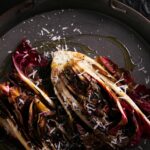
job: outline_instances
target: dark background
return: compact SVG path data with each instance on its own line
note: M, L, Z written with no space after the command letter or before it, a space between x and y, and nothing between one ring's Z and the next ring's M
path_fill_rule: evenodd
M150 19L150 0L119 0L123 3L128 5L137 10L141 13L146 17L149 19ZM0 0L0 14L4 13L7 9L8 10L13 7L17 4L18 4L24 1L28 1L29 3L34 4L38 2L39 1L43 1L41 0Z
M17 4L21 3L22 2L26 0L0 0L0 14L4 13L7 9L8 10Z
M150 19L150 0L119 0L123 3L128 5L142 13L143 15L149 19ZM26 7L27 7L31 5L32 8L34 4L39 3L45 0L0 0L0 16L7 11L12 8L16 5L25 1L27 2L25 6ZM0 145L0 150L5 150L10 149L6 147L8 146L11 147L11 143L9 143L10 140L8 138L5 133L5 132L0 131L1 135L3 135L4 140L6 143L4 148L4 146L3 144L3 149ZM16 20L13 22L12 20L12 24L13 26L15 21L18 22L17 18L16 17ZM3 139L0 139L1 143L3 143ZM7 138L8 144L6 141ZM52 0L48 0L50 1ZM93 2L94 4L94 1ZM26 9L25 10L26 12ZM13 145L12 146L13 148Z
M140 12L149 19L150 19L150 0L119 0L122 2L126 4L139 11Z

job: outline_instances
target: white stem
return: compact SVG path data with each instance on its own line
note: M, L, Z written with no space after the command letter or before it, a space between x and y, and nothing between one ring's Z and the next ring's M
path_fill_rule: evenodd
M48 95L37 86L23 74L20 70L16 64L14 57L13 58L14 65L19 75L23 81L27 84L28 84L28 86L32 88L36 93L41 95L50 105L50 106L55 107L53 102Z
M110 90L111 89L116 92L119 96L119 97L123 97L123 101L124 99L136 112L142 116L147 123L149 125L150 125L150 121L145 115L133 101L126 93L113 82L106 77L101 74L97 72L95 72L94 67L93 69L92 64L87 61L83 60L85 61L82 61L78 62L78 65L86 72L94 78L99 82L105 84L106 88L106 89Z
M11 134L19 140L22 145L23 145L26 150L30 150L32 149L28 146L27 142L23 137L16 127L17 126L14 126L13 122L9 119L4 119L0 117L0 124Z

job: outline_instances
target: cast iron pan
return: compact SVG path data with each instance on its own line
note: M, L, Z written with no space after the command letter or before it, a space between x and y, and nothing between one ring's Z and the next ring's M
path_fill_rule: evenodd
M150 71L149 58L150 58L149 31L150 24L146 18L144 18L133 10L123 5L119 8L113 5L112 3L112 7L118 11L117 13L112 9L106 5L106 0L105 2L97 3L101 9L102 7L101 11L95 3L91 5L91 9L85 9L90 7L91 2L87 1L87 6L83 5L83 3L77 1L74 5L66 1L65 5L61 3L63 1L56 1L57 5L52 0L53 9L58 9L53 11L50 5L49 8L49 12L46 6L41 4L43 10L38 7L32 8L31 15L26 12L21 14L19 19L15 23L21 20L23 21L15 26L14 25L12 19L8 20L6 19L4 24L8 24L1 33L4 35L0 37L0 62L1 66L5 66L7 57L15 48L20 41L24 38L28 38L34 46L38 46L38 43L42 41L54 40L54 38L59 36L64 37L73 37L73 42L77 42L85 45L91 48L93 51L82 52L92 57L96 54L99 55L104 55L109 57L121 67L125 67L125 60L124 53L130 53L130 58L135 66L132 72L135 79L138 83L145 84L150 88ZM4 137L0 135L0 149L18 149L17 143L10 142L4 131L3 133ZM131 12L131 16L138 16L145 24L145 29L143 26L143 33L139 27L133 28L133 24L139 21L133 18L133 22L129 22L127 26L127 21L123 22L118 19L117 18L126 17L121 19L125 21L127 17L131 21L126 11L128 10ZM139 149L149 150L150 146L150 141L146 141L144 140L139 147L134 148ZM111 16L111 11L115 17L119 12L118 17L116 18ZM36 8L38 14L34 16ZM118 42L122 44L122 47L119 46ZM7 32L3 32L7 30L7 28L10 28ZM138 25L142 27L142 23ZM120 4L119 2L114 4ZM47 12L43 12L45 9Z

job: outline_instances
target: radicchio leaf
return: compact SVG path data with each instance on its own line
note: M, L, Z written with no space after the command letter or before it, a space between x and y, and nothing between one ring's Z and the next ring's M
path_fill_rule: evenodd
M31 45L29 40L24 39L18 46L16 49L17 50L13 53L13 57L15 58L16 65L17 63L19 68L26 76L28 74L25 74L27 69L29 68L27 67L34 67L38 66L39 67L43 67L48 65L48 61L40 54L37 52L36 48L32 48L32 45Z
M37 67L43 67L48 65L48 61L41 55L37 52L35 48L32 48L31 44L30 44L29 40L23 40L19 45L16 50L13 54L12 57L13 63L18 74L21 80L23 80L29 87L35 91L35 93L41 95L51 107L54 107L54 103L53 102L47 94L37 86L36 85L29 77L28 79L28 73L27 75L28 70L32 70L32 68Z
M118 67L117 65L108 58L106 57L101 57L103 56L96 58L97 62L98 62L104 66L116 79L116 84L117 82L118 86L122 86L127 85L127 89L123 89L127 91L126 92L130 97L139 107L148 117L150 114L150 89L146 88L146 86L144 85L137 84L134 80L129 71L126 70ZM143 137L150 138L150 125L146 123L142 116L137 113L139 112L133 112L132 108L126 103L121 103L121 104L124 109L124 110L128 111L128 117L130 117L131 118L135 128L135 130L134 134L131 139L131 145L135 145L138 144L142 136Z

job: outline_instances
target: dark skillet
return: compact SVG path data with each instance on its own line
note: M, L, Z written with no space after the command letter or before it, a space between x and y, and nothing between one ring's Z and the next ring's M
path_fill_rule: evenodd
M30 1L23 2L16 6L12 8L8 11L0 16L0 36L1 34L0 43L0 63L4 66L6 56L8 55L8 51L12 51L16 46L21 39L25 37L29 38L33 44L37 41L41 41L49 39L45 30L44 32L43 29L44 28L56 35L66 36L71 35L76 36L74 35L80 34L80 30L84 34L101 35L112 36L123 43L131 53L132 59L136 65L135 69L133 70L133 74L135 78L139 83L146 84L150 87L148 80L150 73L149 61L150 55L149 46L150 40L150 24L149 20L144 17L139 13L125 5L119 2L115 1L102 0L93 2L94 1L84 0L80 1L76 0L54 0L48 1L38 1L34 3ZM87 36L83 37L79 36L77 40L89 46L93 49L97 51L99 55L105 55L110 56L112 60L113 60L122 67L124 67L124 58L121 51L119 47L108 40L99 40L93 36L92 38ZM0 145L0 149L7 149L6 143L9 145L13 145L8 141L6 141L7 136L4 138L0 137L2 141ZM145 144L144 141L142 146L144 150L148 150L150 146L150 143ZM65 9L69 8L73 8L74 10L71 9L63 11L53 11L51 10L61 9ZM33 16L36 14L40 14L41 15ZM46 11L49 13L42 13ZM17 23L22 22L19 24Z

